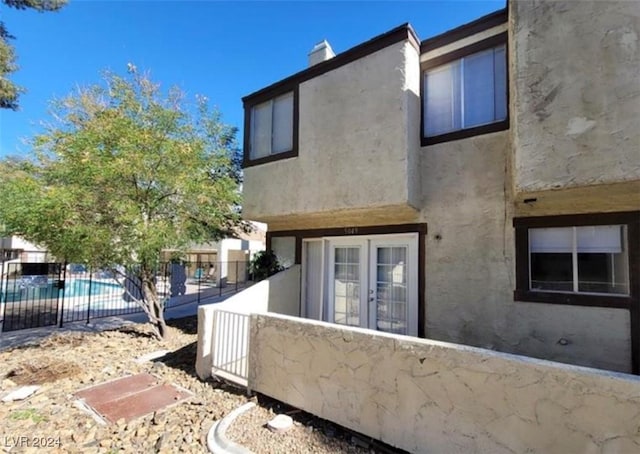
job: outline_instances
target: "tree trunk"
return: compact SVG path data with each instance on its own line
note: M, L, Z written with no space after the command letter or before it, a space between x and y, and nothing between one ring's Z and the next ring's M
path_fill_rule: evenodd
M154 328L155 334L158 340L167 340L169 337L169 332L164 317L164 311L163 304L159 299L155 280L152 272L144 267L140 271L143 301L146 306L149 319Z

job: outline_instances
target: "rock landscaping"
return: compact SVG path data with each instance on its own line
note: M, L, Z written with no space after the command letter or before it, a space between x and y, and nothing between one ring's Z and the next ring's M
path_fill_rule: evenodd
M162 344L152 339L150 325L135 325L98 333L75 333L71 332L52 334L37 345L23 346L0 352L0 398L26 385L38 385L37 391L24 399L0 403L0 452L114 453L119 452L206 453L206 436L213 423L250 399L243 390L217 381L203 382L196 377L194 367L196 350L197 320L193 317L170 321L170 339ZM340 429L325 422L319 422L308 415L298 419L296 410L289 410L294 420L294 426L284 433L274 433L265 426L274 416L273 401L266 405L259 406L236 420L226 436L258 453L357 453L370 452L370 448ZM194 393L194 397L185 402L128 422L121 420L111 424L103 424L79 405L73 394L82 389L117 378L147 372L168 384L174 384ZM142 356L159 350L168 349L167 355L148 361L135 361Z

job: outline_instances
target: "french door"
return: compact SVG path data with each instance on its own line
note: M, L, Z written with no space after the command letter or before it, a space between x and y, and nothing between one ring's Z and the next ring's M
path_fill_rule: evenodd
M418 323L417 234L385 235L366 237L342 237L325 239L326 267L326 279L325 284L327 309L324 313L327 320L334 323L373 329L387 332L417 336Z

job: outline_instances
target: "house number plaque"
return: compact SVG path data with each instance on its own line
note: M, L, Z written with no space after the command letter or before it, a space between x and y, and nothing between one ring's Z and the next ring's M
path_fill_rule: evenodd
M358 228L356 227L348 227L344 228L344 233L347 235L353 235L358 233Z

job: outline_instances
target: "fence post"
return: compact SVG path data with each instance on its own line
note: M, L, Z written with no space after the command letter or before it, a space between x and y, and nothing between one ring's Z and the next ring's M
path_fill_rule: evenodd
M221 260L219 263L218 280L219 297L223 296L222 295L222 267L223 263Z
M4 324L5 294L8 288L9 287L5 288L5 292L3 292L3 286L2 284L4 276L4 260L5 256L3 250L0 263L0 332L4 331L3 330Z
M92 291L93 273L91 268L89 268L89 275L88 298L87 315L87 319L86 323L89 324L90 322L90 311L91 299Z
M64 321L64 303L65 299L66 273L67 262L59 264L62 266L62 270L58 272L58 292L57 296L60 307L60 320L59 327L62 328ZM62 292L62 297L60 296L60 292Z
M237 260L235 263L236 272L235 273L235 291L237 294L238 289L239 271L239 263Z
M198 260L197 265L198 274L197 281L197 303L198 307L200 304L200 300L201 284L204 273L204 269L202 267L202 263L201 265L200 260Z

